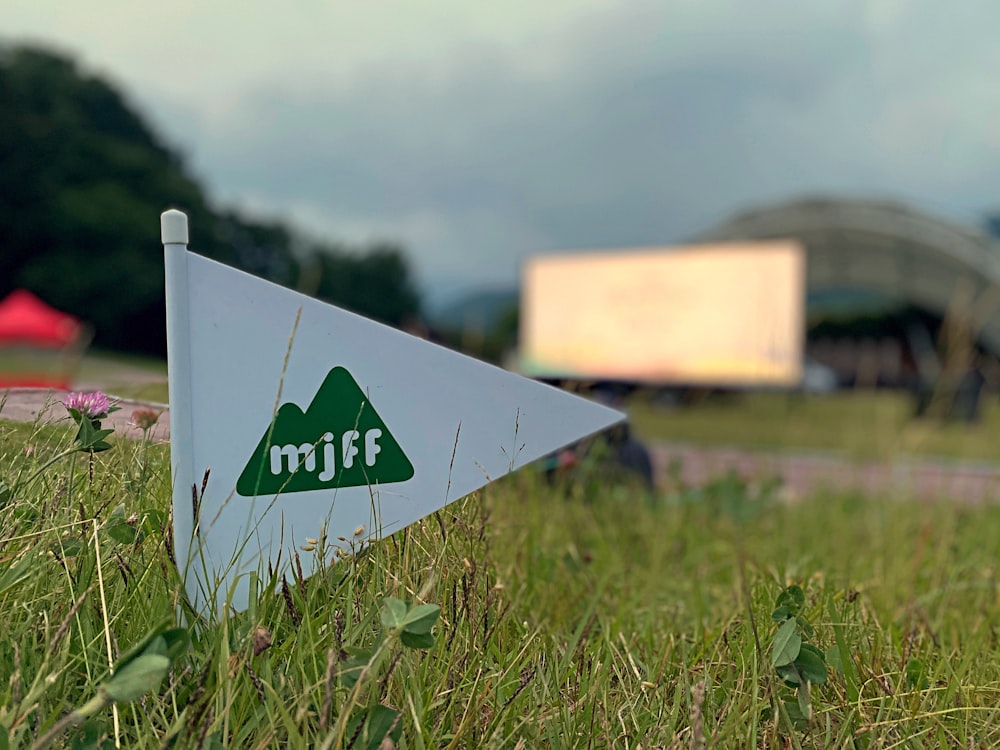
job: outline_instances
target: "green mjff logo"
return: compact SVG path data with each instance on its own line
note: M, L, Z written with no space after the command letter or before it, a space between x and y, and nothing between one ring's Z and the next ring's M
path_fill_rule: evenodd
M335 367L328 374L305 412L293 402L281 405L273 421L262 437L237 482L236 493L246 497L408 481L415 474L412 464L349 372L342 367Z

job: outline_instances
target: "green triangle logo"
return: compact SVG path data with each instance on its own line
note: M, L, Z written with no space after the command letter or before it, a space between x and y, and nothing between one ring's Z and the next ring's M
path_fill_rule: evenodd
M247 497L400 482L410 480L414 474L413 466L372 405L348 371L342 367L335 367L328 373L305 413L294 403L282 404L239 477L236 486L237 494Z

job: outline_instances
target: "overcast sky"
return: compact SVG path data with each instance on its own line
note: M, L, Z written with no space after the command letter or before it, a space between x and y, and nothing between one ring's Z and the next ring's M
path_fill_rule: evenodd
M404 243L426 289L437 292L462 284L513 284L527 254L562 249L665 244L684 240L735 212L807 194L889 197L970 224L1000 205L1000 3L995 0L504 0L498 3L463 0L298 0L281 4L241 0L67 3L63 0L5 0L2 29L7 41L48 41L117 84L163 136L176 147L216 201L287 219L316 236L350 240L396 239Z

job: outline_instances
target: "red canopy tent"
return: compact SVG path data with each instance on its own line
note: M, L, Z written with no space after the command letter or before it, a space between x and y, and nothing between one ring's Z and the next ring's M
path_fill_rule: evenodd
M73 316L59 311L48 305L29 291L19 289L14 291L0 303L0 343L26 343L38 346L63 347L68 346L75 342L80 332L81 322Z
M72 368L79 355L84 326L77 318L53 308L27 290L16 290L0 302L0 387L68 387ZM42 350L50 350L46 356Z

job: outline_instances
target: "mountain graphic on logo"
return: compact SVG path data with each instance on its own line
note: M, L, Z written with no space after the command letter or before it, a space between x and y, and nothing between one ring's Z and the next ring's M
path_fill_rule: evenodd
M414 477L413 466L372 405L348 371L342 367L335 367L328 373L312 401L304 412L294 403L283 403L262 437L237 481L236 490L239 495L248 497L402 482Z

